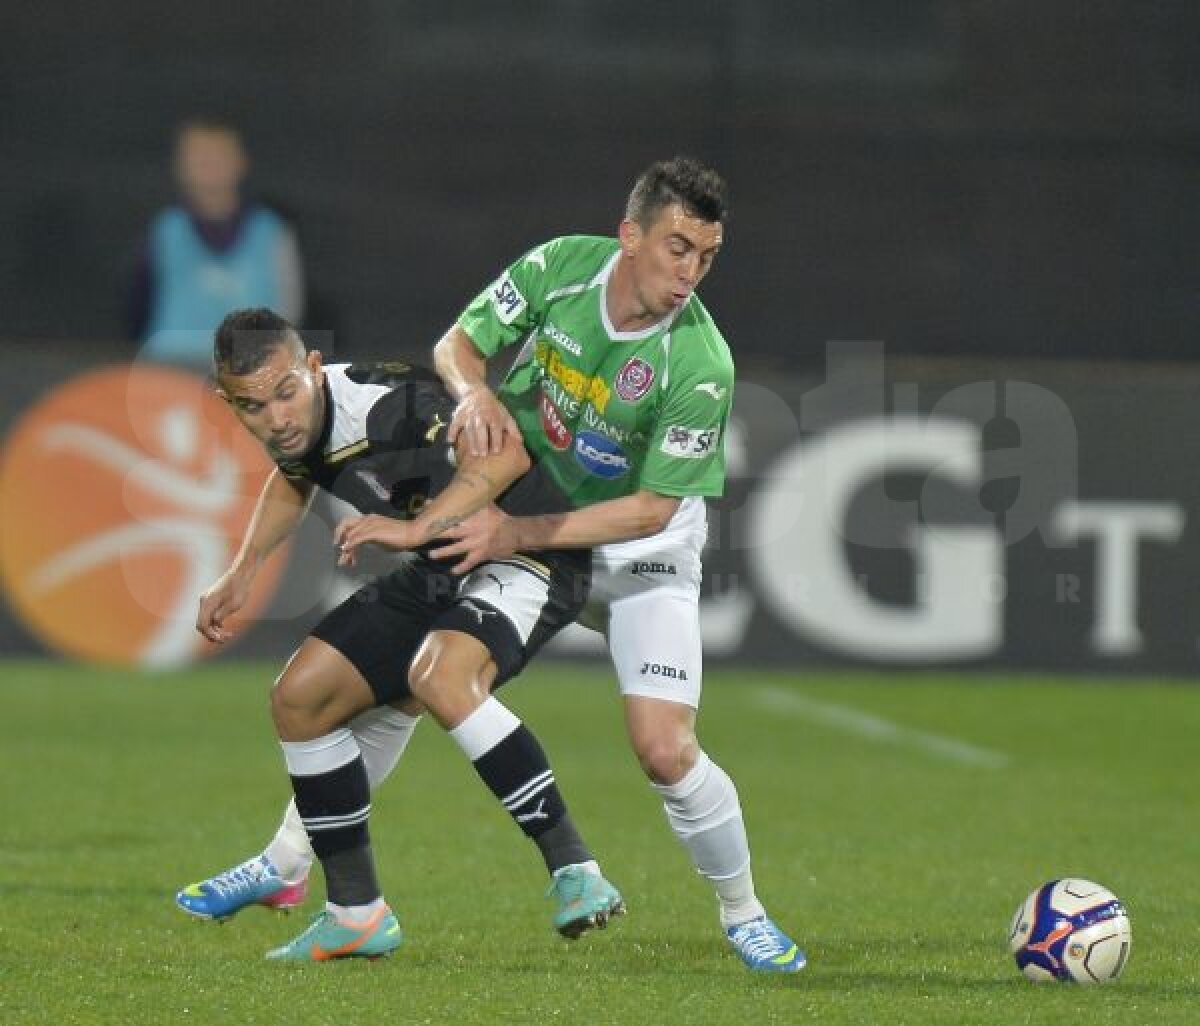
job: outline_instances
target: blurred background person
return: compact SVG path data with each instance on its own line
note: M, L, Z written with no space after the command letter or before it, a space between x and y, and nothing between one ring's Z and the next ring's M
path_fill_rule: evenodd
M176 133L174 171L179 193L178 201L160 212L150 226L130 297L129 322L131 336L141 342L140 358L181 365L205 372L209 369L212 332L230 310L248 306L272 306L295 324L303 318L305 289L299 248L290 225L277 212L246 197L244 186L250 164L240 135L232 126L218 121L195 119L183 123Z

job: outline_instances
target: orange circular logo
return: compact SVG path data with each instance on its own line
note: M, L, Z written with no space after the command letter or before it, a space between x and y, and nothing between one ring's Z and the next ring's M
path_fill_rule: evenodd
M213 648L194 629L199 594L228 569L271 463L258 444L202 379L169 369L123 366L86 374L61 386L29 411L9 435L0 464L0 576L13 606L25 623L47 646L82 659L114 664L164 667L184 664ZM238 619L251 620L271 599L284 559L273 559L261 569L251 597Z

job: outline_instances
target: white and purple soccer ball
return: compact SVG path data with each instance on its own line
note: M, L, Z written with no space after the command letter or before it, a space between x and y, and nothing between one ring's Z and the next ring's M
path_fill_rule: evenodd
M1017 909L1010 926L1009 945L1019 970L1034 982L1062 981L1090 984L1114 981L1125 967L1131 946L1130 922L1123 904L1111 891L1091 881L1075 878L1049 881L1033 891Z

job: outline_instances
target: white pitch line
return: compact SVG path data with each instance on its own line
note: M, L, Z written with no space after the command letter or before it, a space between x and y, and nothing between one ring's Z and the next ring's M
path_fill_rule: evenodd
M949 761L992 769L1001 769L1009 766L1010 758L1007 754L973 745L967 742L901 726L879 717L842 705L818 701L779 687L765 686L754 689L757 705L774 712L793 715L811 722L841 730L876 742L912 748Z

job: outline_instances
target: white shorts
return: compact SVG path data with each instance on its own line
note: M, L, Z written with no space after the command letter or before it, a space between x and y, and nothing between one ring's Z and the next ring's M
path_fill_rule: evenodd
M593 552L592 590L578 622L605 635L621 693L678 702L697 709L702 686L702 648L699 618L699 605L702 570L701 556L707 533L706 508L703 498L687 497L665 529L652 537L601 547Z

